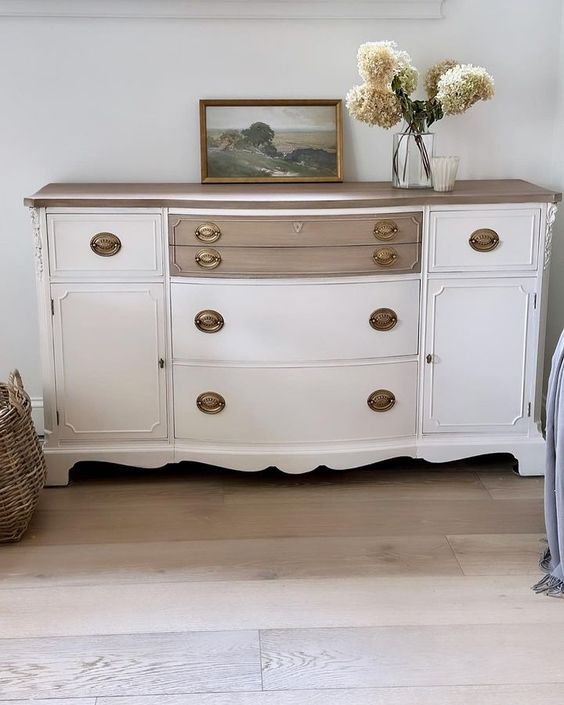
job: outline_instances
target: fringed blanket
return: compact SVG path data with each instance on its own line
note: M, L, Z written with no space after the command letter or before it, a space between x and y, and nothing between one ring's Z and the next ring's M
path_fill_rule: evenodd
M553 356L547 396L546 445L545 496L545 518L548 546L539 564L546 574L533 588L537 593L544 593L551 596L564 596L564 568L563 564L564 554L564 331Z

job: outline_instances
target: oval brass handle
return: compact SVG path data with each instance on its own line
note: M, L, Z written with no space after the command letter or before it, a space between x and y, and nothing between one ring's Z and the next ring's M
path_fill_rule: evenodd
M500 240L498 233L491 229L484 228L476 230L472 233L469 239L469 244L475 251L482 252L488 252L494 250L499 245Z
M395 405L396 401L395 395L391 391L384 389L375 390L368 398L367 403L370 409L376 412L385 412L390 410Z
M197 398L196 403L199 410L204 413L209 414L216 414L222 412L226 405L224 397L218 393L210 391L200 394Z
M398 321L396 312L389 308L379 308L372 312L369 322L372 328L379 331L388 331L394 328Z
M194 321L197 328L201 331L207 333L214 333L220 331L224 325L224 318L220 313L214 310L202 310L196 314Z
M399 231L399 228L396 222L392 220L384 219L386 220L380 220L376 222L373 232L376 239L386 241L394 239Z
M195 235L197 239L203 242L208 243L212 243L218 240L221 236L221 231L219 227L215 223L211 222L207 222L199 225L195 230Z
M392 247L384 247L378 249L374 251L373 256L373 261L378 265L387 267L391 266L396 262L399 257L399 255L396 249Z
M104 257L108 257L116 255L121 250L122 244L120 238L115 234L108 232L100 232L93 236L90 241L90 247L95 254Z
M195 256L195 260L198 265L199 266L205 269L213 269L217 268L220 264L222 260L220 253L217 250L209 248L211 249L199 250Z

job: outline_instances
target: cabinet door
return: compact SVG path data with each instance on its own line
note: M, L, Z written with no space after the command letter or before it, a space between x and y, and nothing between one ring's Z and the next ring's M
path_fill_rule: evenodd
M510 433L527 431L529 376L528 368L529 344L535 280L529 279L431 279L428 287L425 361L423 432L485 432Z
M52 286L57 402L59 421L59 438L64 439L159 439L167 436L166 406L166 378L159 361L165 357L165 325L163 284L87 284L57 284Z

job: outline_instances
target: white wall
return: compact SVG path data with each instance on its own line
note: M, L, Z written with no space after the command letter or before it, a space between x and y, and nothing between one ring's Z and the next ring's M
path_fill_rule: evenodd
M441 122L437 127L439 152L461 154L461 178L520 177L551 187L564 181L564 171L556 178L550 167L558 103L554 90L558 80L558 52L561 0L447 0L445 20L329 21L247 21L19 19L0 19L0 133L2 137L0 162L0 378L5 378L10 367L19 366L32 396L41 394L38 358L33 263L29 217L22 205L22 197L51 181L187 181L199 179L197 100L201 97L340 97L357 79L355 61L356 48L362 41L392 38L410 52L419 67L448 56L487 66L497 79L497 96L491 103L479 105L466 115ZM382 180L390 178L390 133L345 119L345 175L348 180ZM551 332L561 324L564 306L553 297L564 299L561 281L553 285ZM561 265L564 260L564 244L555 246Z
M554 229L549 294L549 315L547 327L546 363L545 368L547 373L550 368L550 359L555 346L561 333L564 329L564 204L561 204ZM558 64L560 71L556 85L558 99L554 133L552 170L554 186L563 192L564 188L564 11L562 12L560 34L561 38Z

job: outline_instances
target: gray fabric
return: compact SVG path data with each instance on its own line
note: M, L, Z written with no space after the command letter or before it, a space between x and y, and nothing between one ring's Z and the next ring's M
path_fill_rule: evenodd
M564 567L562 562L564 558L564 330L553 355L547 397L546 444L545 494L545 518L548 546L540 564L547 572L545 576L534 588L537 592L542 592L552 596L564 594Z

